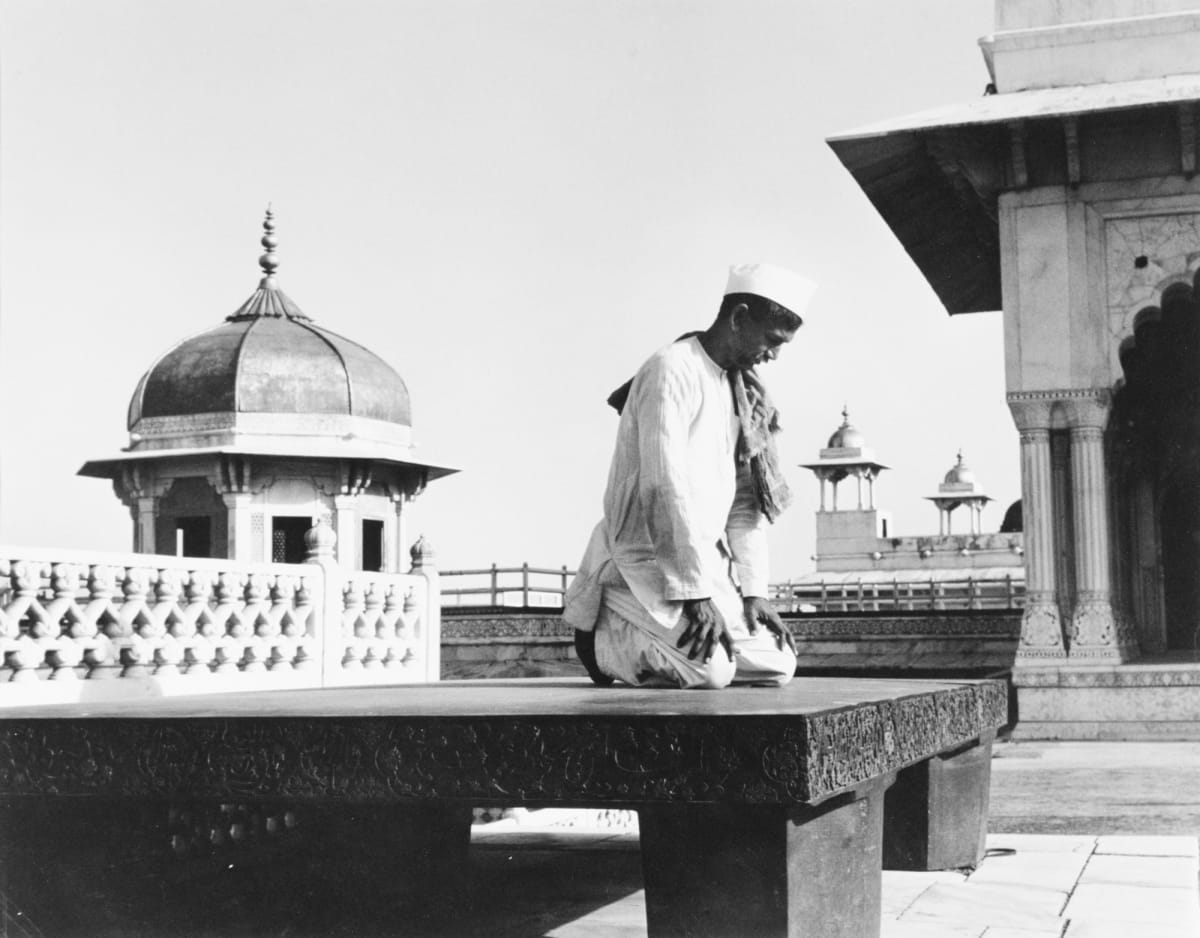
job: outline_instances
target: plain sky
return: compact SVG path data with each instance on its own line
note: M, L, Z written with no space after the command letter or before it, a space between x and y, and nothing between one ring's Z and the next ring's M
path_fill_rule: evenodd
M877 504L892 514L895 535L936 534L937 512L928 501L960 450L996 502L983 515L989 531L1020 492L1018 438L1005 404L1000 313L950 317L824 140L839 131L981 95L989 78L976 41L992 30L993 0L192 0L1 0L0 14L0 542L124 552L131 546L131 520L105 481L75 476L85 460L115 455L127 442L125 411L140 374L178 340L216 326L256 289L263 209L271 202L277 223L280 286L318 324L366 345L395 367L410 387L419 457L463 470L433 484L411 508L410 537L427 536L443 567L576 564L598 515L617 419L604 400L658 346L712 321L731 262L766 261L796 269L821 283L798 339L763 373L785 422L780 447L798 500L771 532L772 580L811 571L818 484L804 468L840 423L843 406L888 470L877 484Z

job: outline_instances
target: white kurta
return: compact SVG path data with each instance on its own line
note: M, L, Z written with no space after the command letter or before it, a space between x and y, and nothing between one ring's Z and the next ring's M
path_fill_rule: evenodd
M648 638L669 652L668 674L658 675L669 683L709 683L713 676L684 681L676 672L678 667L703 669L703 662L691 663L673 647L685 599L711 598L742 653L758 646L778 652L765 626L753 641L743 618L742 596L767 596L766 518L759 509L748 469L738 469L735 450L739 430L728 374L708 356L696 336L662 348L638 370L622 413L604 500L604 518L595 528L565 602L564 619L576 629L593 630L611 614L614 635L604 643L598 628L597 655L603 669L630 683L652 683L661 662L649 660L638 640ZM770 663L769 672L795 669L791 651L783 650L784 661ZM744 669L738 661L738 678L763 679L756 665ZM614 665L613 656L639 659Z

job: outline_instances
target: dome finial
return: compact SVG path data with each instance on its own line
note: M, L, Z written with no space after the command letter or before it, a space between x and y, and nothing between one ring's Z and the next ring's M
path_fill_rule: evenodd
M842 411L843 421L842 427L849 427L848 410L848 404L844 404Z
M261 243L266 252L258 259L265 276L260 283L260 287L272 289L277 286L274 275L278 267L278 261L274 251L278 244L278 239L274 233L275 226L271 204L268 203L263 224L264 233Z

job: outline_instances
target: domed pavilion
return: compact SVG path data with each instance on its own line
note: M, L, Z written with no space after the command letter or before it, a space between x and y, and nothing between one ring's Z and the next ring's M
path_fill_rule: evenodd
M969 515L969 534L982 534L982 510L991 499L984 491L973 470L964 463L961 450L957 455L957 462L945 475L943 481L938 488L938 494L926 497L937 506L939 513L939 535L951 535L951 515L958 507L967 507Z
M866 444L863 434L849 423L848 407L844 407L842 413L843 421L830 437L826 446L820 450L818 462L802 465L814 472L820 481L821 501L820 512L826 512L826 483L830 483L832 491L831 511L838 512L837 488L839 483L849 477L855 478L857 487L856 510L874 510L874 483L880 472L888 467L876 461L873 452ZM865 481L867 486L865 503L863 487ZM886 521L883 533L886 537Z
M404 381L393 368L367 348L315 324L278 286L275 225L270 209L264 221L262 279L253 294L219 326L179 342L151 364L137 385L128 408L129 445L117 457L86 462L79 474L108 479L134 519L134 551L252 561L301 562L305 557L304 534L319 517L329 517L337 536L337 560L350 568L399 572L405 546L405 507L430 481L457 470L417 460L413 443L410 395Z

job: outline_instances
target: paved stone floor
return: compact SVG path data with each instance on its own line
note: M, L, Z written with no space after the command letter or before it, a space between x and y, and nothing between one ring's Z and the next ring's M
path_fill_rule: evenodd
M90 938L369 938L389 936L440 938L640 938L646 934L635 817L626 812L511 811L505 819L475 826L465 885L448 901L436 904L414 902L407 875L399 870L332 869L321 850L262 849L247 864L241 856L190 868L114 869L101 850L62 890L94 912L83 934ZM884 872L882 938L1193 938L1200 935L1198 848L1200 841L1200 743L1018 743L998 743L994 755L988 855L975 871ZM59 938L59 934L42 930L0 896L0 938ZM126 883L126 919L115 915L106 882Z
M1194 938L1200 934L1199 839L1194 835L999 834L988 835L988 854L976 870L923 873L884 871L881 938ZM522 819L511 818L477 830L475 858L481 873L514 878L482 921L471 914L437 935L569 938L641 938L646 932L634 833L606 828L590 819L554 818L551 812L536 812ZM529 903L518 890L538 885L551 889L557 898L550 904Z

